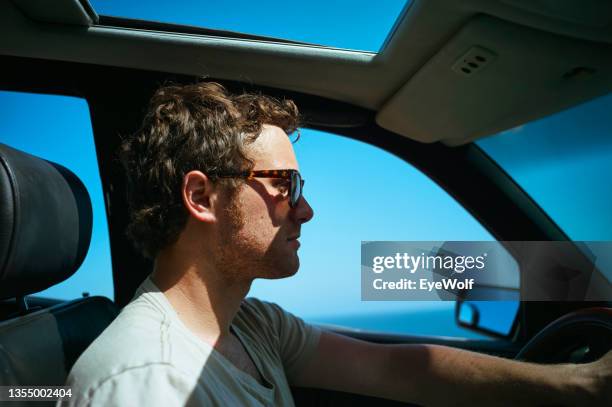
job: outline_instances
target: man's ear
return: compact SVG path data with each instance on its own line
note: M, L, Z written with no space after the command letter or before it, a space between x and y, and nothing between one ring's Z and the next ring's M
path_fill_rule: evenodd
M182 194L183 202L190 215L199 220L205 222L214 222L216 218L214 210L214 204L217 198L217 189L208 176L199 171L191 171L183 177Z

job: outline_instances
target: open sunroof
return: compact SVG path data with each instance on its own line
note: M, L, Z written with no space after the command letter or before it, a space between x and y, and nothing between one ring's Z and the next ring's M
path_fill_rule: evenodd
M338 48L377 52L382 48L395 23L410 0L385 0L381 1L361 0L314 0L301 2L288 0L271 0L260 2L249 0L220 1L190 0L175 2L164 0L133 1L126 0L89 0L98 15L151 21L169 24L192 26L216 30L221 30L301 42Z

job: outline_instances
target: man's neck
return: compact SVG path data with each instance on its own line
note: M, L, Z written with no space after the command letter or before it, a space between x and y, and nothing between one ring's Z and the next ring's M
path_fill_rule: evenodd
M164 251L157 257L151 278L156 285L164 294L185 326L200 338L210 344L214 345L223 341L230 336L230 325L250 287L251 281L230 281L221 270L217 270L212 264L201 259L195 260L189 256L173 251Z

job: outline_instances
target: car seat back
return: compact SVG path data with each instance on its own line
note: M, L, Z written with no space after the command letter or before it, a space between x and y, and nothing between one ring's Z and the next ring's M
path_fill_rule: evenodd
M15 298L18 314L0 323L0 385L63 385L70 369L78 357L118 314L118 309L112 301L104 297L89 297L64 303L45 309L34 310L28 308L27 295L43 290L68 278L79 268L88 250L92 228L92 211L90 198L84 185L71 171L59 165L22 152L0 143L0 297L6 303Z

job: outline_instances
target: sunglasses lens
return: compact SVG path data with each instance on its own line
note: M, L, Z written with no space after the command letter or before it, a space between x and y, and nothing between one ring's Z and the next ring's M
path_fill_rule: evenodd
M302 180L300 175L297 171L293 173L291 179L291 188L290 186L291 192L290 201L291 207L295 207L297 204L302 194Z

